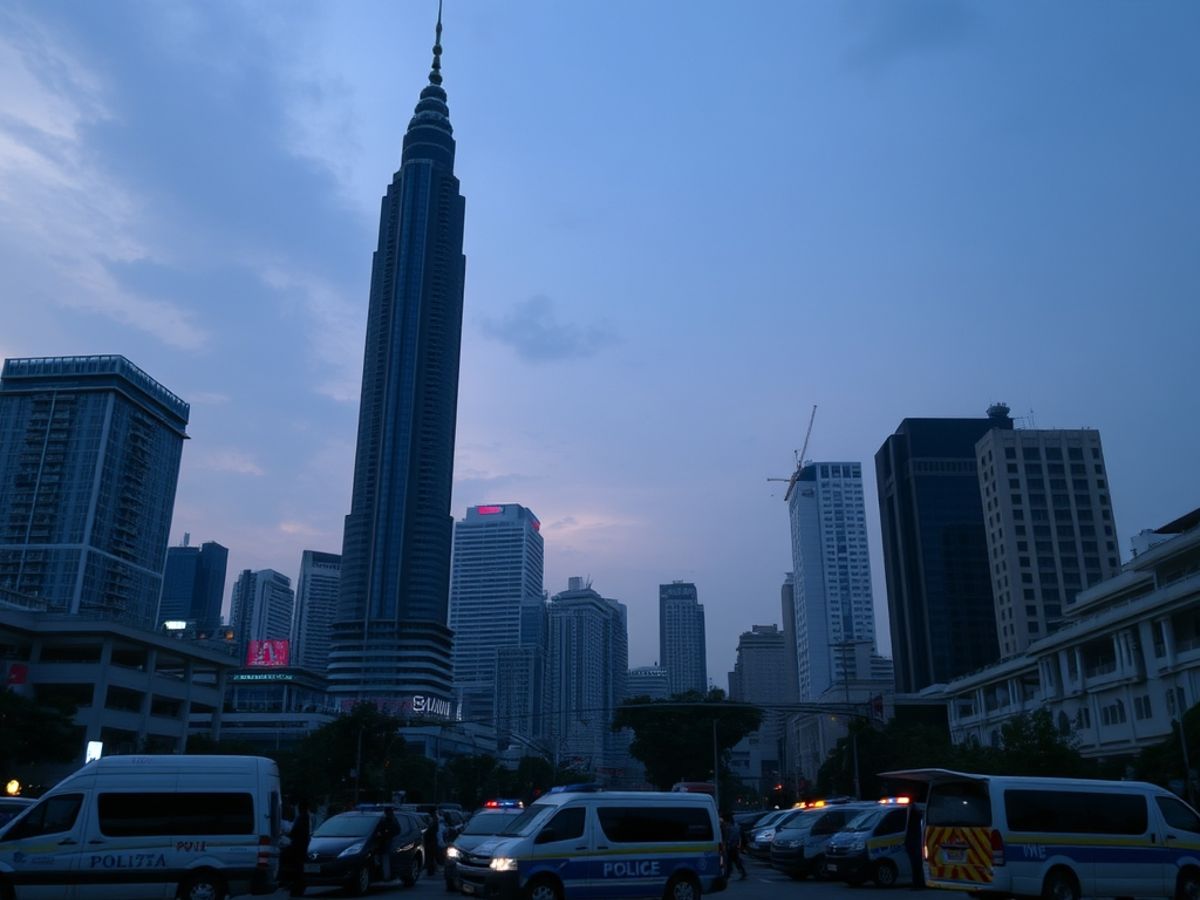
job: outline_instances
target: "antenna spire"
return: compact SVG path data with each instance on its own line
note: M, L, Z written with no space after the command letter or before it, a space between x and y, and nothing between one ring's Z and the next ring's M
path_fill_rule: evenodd
M439 0L438 14L435 32L435 43L432 49L433 55L432 67L429 76L430 83L436 85L441 85L443 80L441 73L441 62L440 58L442 53L441 39L442 31L442 0Z

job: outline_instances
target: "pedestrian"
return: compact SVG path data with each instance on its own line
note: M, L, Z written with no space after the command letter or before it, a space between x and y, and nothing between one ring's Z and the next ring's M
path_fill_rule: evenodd
M382 881L390 881L394 878L393 867L393 848L402 829L391 806L384 809L384 816L379 829L378 867Z
M741 860L740 847L741 834L740 830L734 821L730 812L726 811L722 816L722 839L726 849L728 864L728 872L731 877L735 867L739 870L741 879L745 879L748 875Z
M438 823L436 818L431 817L423 836L423 842L427 875L435 874L438 861L438 846L437 835Z
M450 827L448 814L443 812L438 815L437 845L438 861L439 865L444 864L446 857L446 851L450 841Z
M905 849L910 863L911 875L910 890L924 890L925 884L923 866L923 818L921 809L915 804L909 804L905 835Z
M296 815L289 834L292 856L295 862L295 870L290 889L291 896L296 897L302 896L305 890L304 877L304 860L306 859L312 831L310 807L307 799L302 798L297 805Z

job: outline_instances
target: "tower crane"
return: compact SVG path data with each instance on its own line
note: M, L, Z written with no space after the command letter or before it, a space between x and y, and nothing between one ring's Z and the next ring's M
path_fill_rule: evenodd
M788 502L802 469L810 439L818 405L814 404L810 416L802 447L796 455L796 468L790 478L767 478L768 481L786 481L788 484L783 501Z

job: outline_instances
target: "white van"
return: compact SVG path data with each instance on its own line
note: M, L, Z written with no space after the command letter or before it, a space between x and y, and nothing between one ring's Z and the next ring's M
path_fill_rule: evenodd
M170 900L219 900L235 894L269 894L276 890L280 828L280 781L276 763L266 758L229 756L111 756L95 760L61 782L0 831L0 900Z
M529 900L578 900L582 898L660 898L690 900L725 887L726 876L720 826L713 797L703 793L677 792L600 792L546 794L506 826L504 832L458 857L458 873L463 894L493 898L525 898Z
M1200 816L1176 796L1155 785L1138 782L977 775L939 770L884 773L883 777L927 782L928 788L923 843L925 877L929 886L1005 896L1038 895L1055 900L1079 900L1080 896L1175 898L1192 898L1200 894Z

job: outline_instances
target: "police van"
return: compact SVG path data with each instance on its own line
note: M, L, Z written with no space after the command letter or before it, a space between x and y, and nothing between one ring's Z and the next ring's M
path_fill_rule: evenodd
M912 869L905 841L910 816L923 814L921 805L912 803L909 797L889 797L879 801L875 808L862 811L840 831L831 838L825 849L825 875L858 885L870 879L882 887L892 887L899 883L911 881Z
M143 900L180 897L184 900L219 900L236 894L270 894L276 890L281 811L279 774L275 762L259 757L181 756L111 756L92 761L56 786L0 831L0 898L7 900Z
M703 894L724 889L726 881L720 826L713 798L707 794L683 792L600 792L546 794L507 825L504 832L458 857L462 893L467 895L535 900L576 900L580 898L667 898L671 900L693 900Z
M928 786L923 844L925 879L930 886L1003 896L1038 895L1055 900L1079 900L1080 896L1190 898L1200 895L1200 816L1176 796L1155 785L1138 782L977 775L940 769L885 773L882 777L925 782Z

